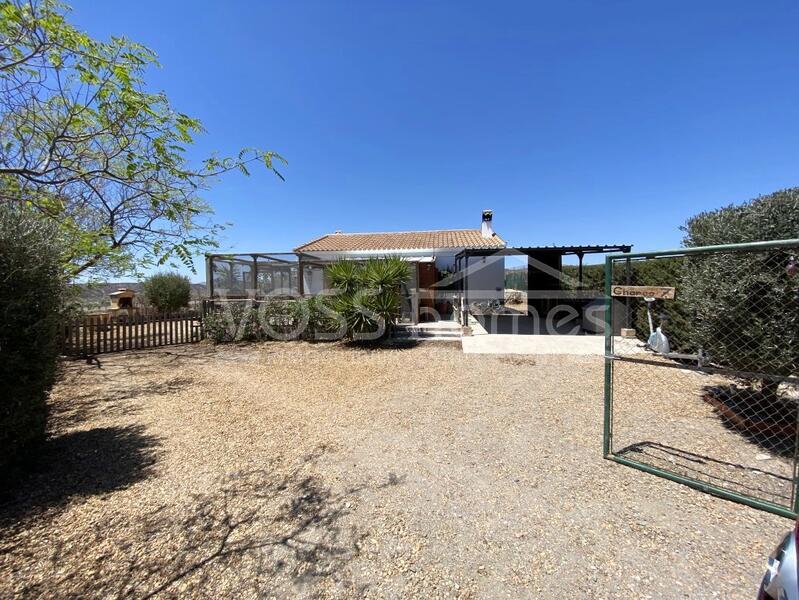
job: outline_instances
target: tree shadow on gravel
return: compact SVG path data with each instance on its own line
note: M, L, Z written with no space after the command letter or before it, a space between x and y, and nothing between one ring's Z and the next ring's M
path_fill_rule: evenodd
M60 596L127 597L140 598L173 597L182 595L284 597L300 594L317 595L319 585L347 596L360 596L366 589L354 583L344 567L360 555L365 534L354 524L344 523L365 485L334 491L313 471L313 463L326 451L320 447L291 468L278 461L262 468L234 473L214 484L211 491L186 497L175 496L174 501L130 515L83 534L77 539L56 534L45 559L48 576L19 590L24 595L53 594ZM403 479L390 473L387 482L374 489L401 485Z
M796 399L782 396L771 397L758 390L732 384L728 385L705 386L703 399L713 407L721 422L726 428L738 434L762 449L772 454L793 460L796 455L797 424L799 420L799 404Z
M433 340L432 342L428 339L423 338L405 337L390 337L371 341L345 341L333 346L340 351L359 351L380 353L379 352L412 350L421 347L426 347L438 349L445 349L449 350L454 349L460 350L462 342L458 339L450 340Z
M149 476L156 461L159 443L156 437L146 434L142 426L99 428L72 432L52 437L25 463L6 473L0 479L0 527L19 525L20 521L39 513L62 505L74 498L103 494L124 488Z
M56 430L85 422L96 417L110 417L133 416L139 413L142 409L142 403L137 401L147 397L157 397L171 394L186 388L194 383L194 379L183 376L176 376L161 382L128 383L123 387L115 388L111 391L104 393L98 393L93 391L89 393L76 393L53 407L50 417L50 428ZM72 386L74 390L81 386Z

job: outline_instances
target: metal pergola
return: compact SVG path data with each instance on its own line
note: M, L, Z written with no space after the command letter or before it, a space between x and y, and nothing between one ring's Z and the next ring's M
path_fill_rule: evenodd
M302 294L302 280L299 260L296 254L288 252L256 253L228 253L206 254L206 280L208 284L208 294L212 299L220 293L220 288L225 290L227 296L233 298L239 296L264 295L270 291L265 288L280 289ZM226 286L217 285L217 280L223 277L228 281Z
M464 270L468 269L468 257L502 256L524 256L536 258L538 256L560 256L562 265L562 256L573 255L578 257L578 278L581 286L583 282L583 260L586 255L593 254L620 253L629 253L633 245L610 244L612 245L590 245L556 246L514 247L499 250L481 249L465 249L456 255L456 266L458 259L465 259Z
M538 301L542 301L547 293L556 293L562 289L561 275L563 270L563 256L578 256L578 284L581 289L583 285L583 260L587 254L630 253L633 245L623 244L601 244L596 245L530 246L505 248L500 250L484 249L465 249L456 255L455 271L461 274L458 279L459 291L462 298L462 306L469 307L469 258L524 256L528 257L528 281L527 285L528 303L530 303L531 281L535 281L535 292L539 293Z

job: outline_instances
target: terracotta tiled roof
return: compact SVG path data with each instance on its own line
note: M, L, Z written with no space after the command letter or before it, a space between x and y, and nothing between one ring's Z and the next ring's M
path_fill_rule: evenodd
M459 230L414 231L406 232L362 233L334 233L325 235L295 248L296 252L329 252L415 250L450 249L499 249L505 247L505 243L497 234L488 239L483 237L480 230L474 229Z

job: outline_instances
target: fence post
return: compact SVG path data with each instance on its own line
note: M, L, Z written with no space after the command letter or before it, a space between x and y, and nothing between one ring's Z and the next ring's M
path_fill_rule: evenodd
M82 336L82 341L81 354L86 354L87 344L87 325L88 317L84 316L82 320L82 326L81 330Z
M603 453L605 457L610 456L612 445L612 374L613 365L610 357L613 351L613 335L612 302L611 292L613 263L610 257L605 258L605 283L604 287L605 297L604 301L605 307L605 351L604 366L605 370L604 385L604 412L603 435Z
M96 326L97 316L92 314L89 319L89 326L90 352L93 355L98 353L97 344L97 324Z
M175 312L152 312L145 310L122 314L109 313L84 315L62 322L58 330L59 351L64 355L89 356L104 353L196 342L204 339L204 331L202 313L197 310L187 309Z
M62 349L63 354L69 354L68 350L69 328L68 324L66 322L61 329L60 338L59 342Z

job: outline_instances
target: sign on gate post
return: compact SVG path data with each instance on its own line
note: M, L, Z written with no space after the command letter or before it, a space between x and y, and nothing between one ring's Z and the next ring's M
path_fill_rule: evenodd
M676 293L676 289L673 287L649 286L616 285L612 287L611 294L616 297L639 297L661 299L675 299Z

